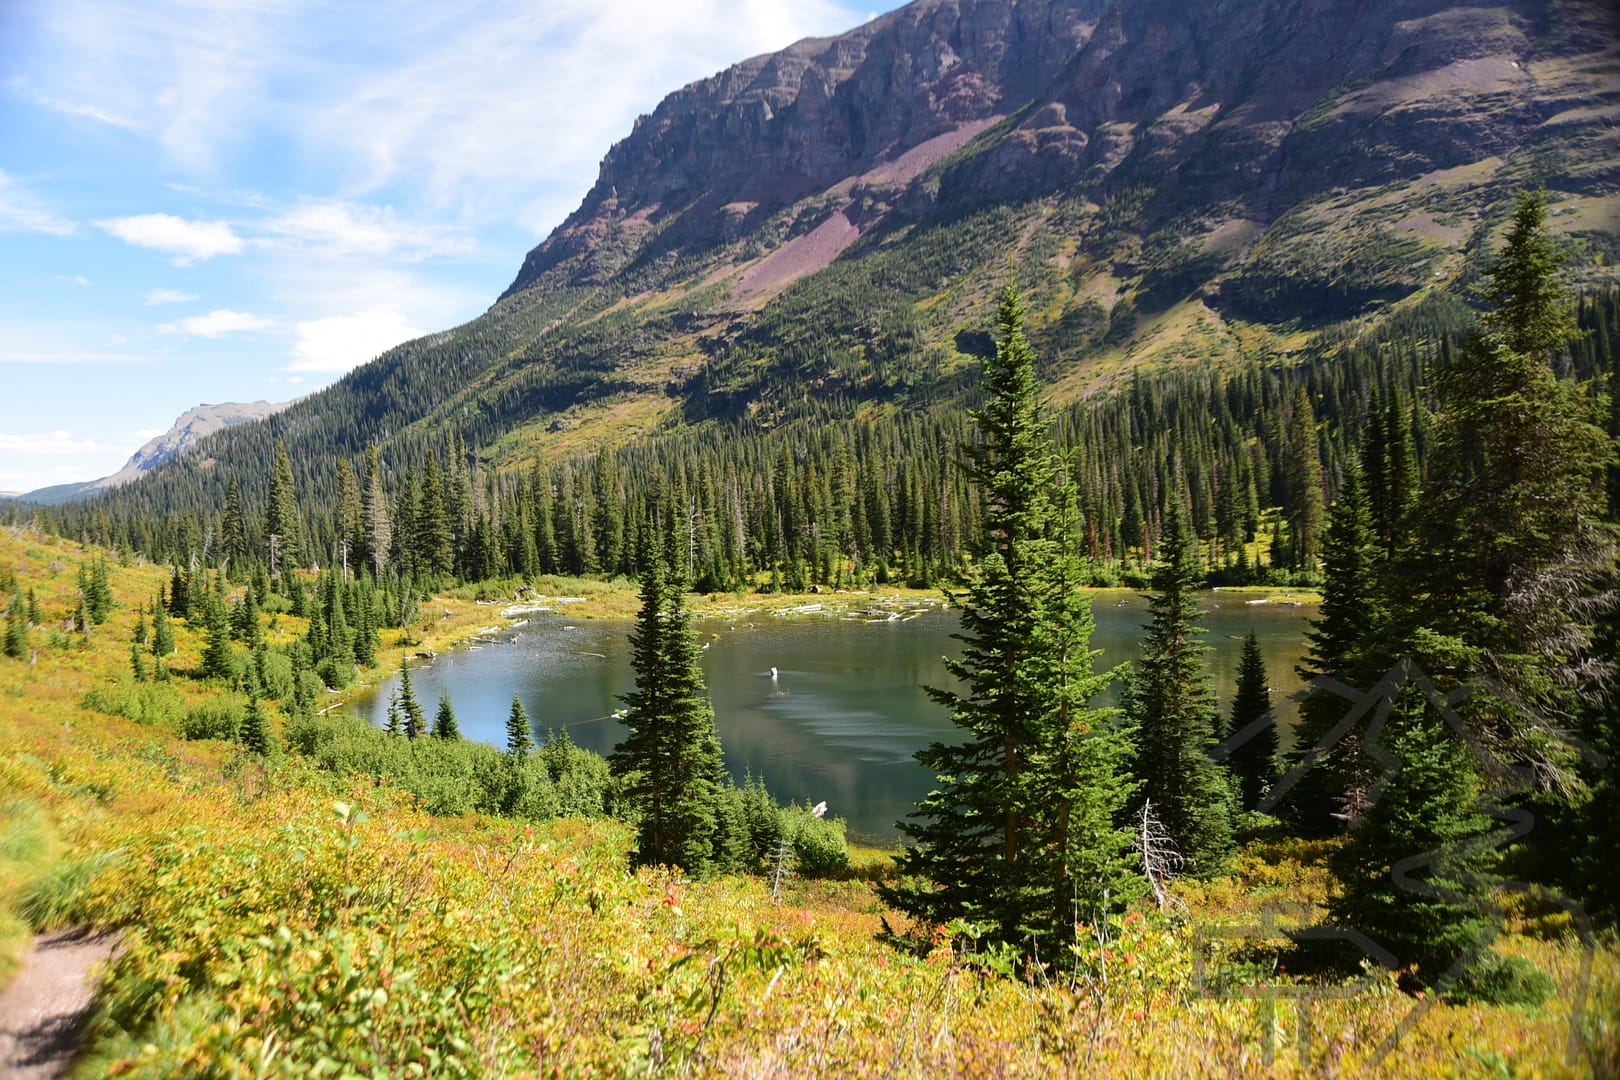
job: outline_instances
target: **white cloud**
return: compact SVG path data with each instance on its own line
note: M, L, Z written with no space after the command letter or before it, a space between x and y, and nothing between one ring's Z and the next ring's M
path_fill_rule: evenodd
M62 282L75 285L81 287L91 287L93 283L86 277L82 275L57 275L56 280Z
M76 225L48 208L43 202L0 168L0 232L23 232L67 236L76 233Z
M165 288L153 288L146 293L144 302L148 306L157 306L161 305L193 302L200 299L199 295L178 290Z
M473 247L465 232L446 226L403 222L391 206L378 207L335 200L310 200L258 224L267 235L255 242L269 249L290 249L339 257L375 257L397 256L411 260L440 255L467 254Z
M227 309L217 309L207 314L182 319L177 322L161 324L156 328L163 333L183 333L188 335L214 339L233 333L266 329L276 325L273 320L245 312L240 312Z
M13 454L35 456L66 456L97 452L108 448L90 438L76 435L70 431L59 430L46 433L22 434L10 434L0 433L0 454Z
M95 364L124 364L137 362L141 359L127 354L77 349L25 348L0 349L0 364L76 365Z
M422 335L396 308L372 308L349 315L334 316L300 323L296 326L297 340L293 349L294 361L284 370L297 372L343 373L371 360L393 346Z
M101 220L94 224L130 244L174 255L176 265L187 265L196 260L205 260L221 254L240 254L244 249L244 242L233 230L229 223L221 221L193 221L167 214L157 213Z
M447 211L463 224L529 221L549 227L587 189L604 150L669 91L746 57L856 24L864 11L829 0L547 0L494 0L449 4L426 0L332 8L291 0L55 0L33 8L15 53L27 95L41 105L130 127L156 142L170 160L201 181L225 175L237 150L270 143L299 173L306 192L324 191L349 199L387 187L390 202L414 215ZM340 237L365 247L365 217L337 224ZM444 236L411 245L436 250ZM335 223L304 220L319 231Z
M105 343L104 348L116 348L127 344L129 339L123 335L115 335Z

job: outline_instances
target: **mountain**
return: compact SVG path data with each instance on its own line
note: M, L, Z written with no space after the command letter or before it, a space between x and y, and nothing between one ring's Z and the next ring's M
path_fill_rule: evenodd
M94 481L51 486L15 496L19 500L42 505L52 505L93 495L101 491L131 482L190 449L205 436L235 425L268 417L287 407L291 402L276 404L261 400L250 403L202 404L181 414L169 430L150 440L134 453L122 468L113 474Z
M206 452L153 473L147 504L176 506L180 491L223 494L220 461L257 495L277 438L287 443L301 484L330 497L332 455L356 459L375 440L398 469L459 436L480 460L500 467L703 426L749 432L952 405L971 393L994 290L1016 268L1053 398L1060 403L1116 386L1122 373L1189 364L1232 367L1322 356L1415 311L1457 326L1481 254L1494 244L1517 189L1545 184L1576 285L1614 282L1620 253L1620 56L1612 7L1596 0L1043 0L920 0L837 37L803 41L675 91L610 151L581 207L527 256L510 287L481 318L399 347L269 421L213 436Z

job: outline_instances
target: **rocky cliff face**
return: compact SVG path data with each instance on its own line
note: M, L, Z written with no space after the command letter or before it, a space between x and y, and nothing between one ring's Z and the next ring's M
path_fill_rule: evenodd
M89 485L89 490L93 491L121 485L130 481L183 453L204 437L229 426L266 418L285 408L289 403L272 403L261 400L249 403L202 404L182 414L168 431L150 440L134 453L119 471Z
M1613 227L1620 179L1620 108L1613 12L1602 2L1458 2L1454 0L920 0L837 38L803 41L777 54L755 58L673 93L605 158L598 181L577 211L529 256L508 294L535 286L558 270L574 284L598 284L677 252L684 260L747 236L770 248L794 235L779 219L787 208L817 199L821 220L840 212L862 233L889 214L1063 194L1104 203L1129 187L1150 189L1133 231L1141 238L1178 221L1199 255L1220 255L1218 270L1233 271L1267 229L1322 196L1438 177L1438 187L1473 189L1472 211L1482 214L1505 184L1525 181L1558 156L1581 167L1559 179L1568 190L1604 200L1593 212ZM1278 268L1262 264L1226 287L1232 297L1274 286ZM963 155L964 138L1005 117Z
M107 489L120 486L142 477L166 462L184 453L204 437L231 426L268 417L286 408L291 402L276 404L262 401L248 403L202 404L180 415L169 430L150 440L135 452L118 472L94 481L52 486L17 496L21 499L41 505L52 505L90 496Z

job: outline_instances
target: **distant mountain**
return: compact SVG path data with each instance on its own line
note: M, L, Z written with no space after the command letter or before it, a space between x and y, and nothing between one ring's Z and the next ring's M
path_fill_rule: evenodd
M260 426L216 435L206 455L153 474L155 505L178 505L182 489L220 503L227 472L260 497L276 439L286 442L303 486L330 497L334 454L354 459L374 440L399 468L454 433L485 461L501 467L711 423L757 432L805 421L950 406L971 391L995 289L1016 266L1052 399L1062 402L1105 389L1139 365L1246 365L1323 354L1420 304L1458 319L1481 253L1494 245L1517 189L1545 184L1576 285L1614 282L1620 258L1620 55L1612 4L1598 0L919 0L838 37L803 41L676 90L609 152L583 204L531 253L500 300L472 323L400 346Z
M168 431L150 440L134 453L125 465L115 473L94 481L51 486L14 496L20 500L42 505L52 505L93 495L106 489L126 484L192 448L203 437L235 425L268 417L287 407L288 403L273 404L263 400L249 403L202 404L182 414Z

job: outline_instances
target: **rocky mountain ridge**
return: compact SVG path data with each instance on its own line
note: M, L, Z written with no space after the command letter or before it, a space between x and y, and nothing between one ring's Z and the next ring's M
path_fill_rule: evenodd
M214 404L204 403L182 413L168 431L154 437L137 450L118 471L100 479L76 484L57 485L14 496L21 500L43 505L49 505L84 497L131 482L191 449L203 438L228 427L269 417L287 407L291 402L276 403L260 400L249 403L230 402Z
M971 392L995 291L1015 267L1053 401L1106 391L1133 369L1184 363L1234 368L1324 354L1417 308L1453 323L1519 189L1545 184L1574 285L1620 280L1620 47L1611 5L1594 0L921 0L836 37L804 41L676 90L606 155L597 181L575 212L527 256L510 289L479 319L397 348L259 426L214 435L207 454L241 475L260 475L280 438L296 462L359 454L374 440L397 462L414 461L452 435L499 468L713 423L752 430L950 405ZM155 476L199 473L185 458Z

